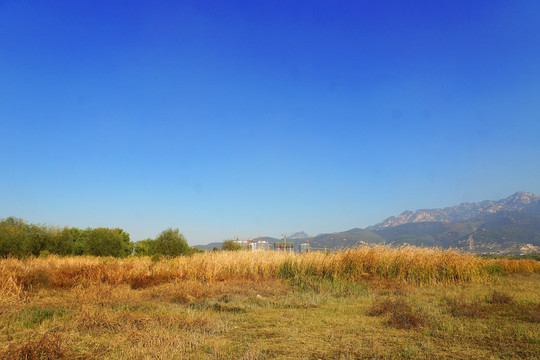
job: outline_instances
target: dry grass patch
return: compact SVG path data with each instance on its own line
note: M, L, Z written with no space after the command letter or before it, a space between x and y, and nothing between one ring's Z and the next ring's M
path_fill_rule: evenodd
M452 298L447 298L446 303L449 313L454 317L484 318L486 318L488 314L488 310L486 306L482 303L478 301L468 301L463 297L456 297Z
M136 311L115 311L114 309L99 307L92 307L83 309L77 319L77 329L82 332L99 332L103 331L117 333L121 332L140 331L156 328L161 328L174 331L218 332L223 328L223 325L218 319L212 318L204 314L196 314L190 315L183 312L177 312L169 310L163 314L164 309L150 309L143 313Z
M66 355L66 351L63 349L62 340L59 335L54 335L46 333L36 340L30 340L23 344L19 345L11 344L2 355L1 358L7 360L54 360L69 359L70 357Z
M395 295L400 296L406 296L410 294L410 285L402 281L391 279L379 279L377 280L369 281L367 284L370 289L382 295L387 296Z
M526 321L534 323L540 323L540 303L535 305L531 305L524 309L522 317L523 320Z
M389 314L386 324L399 329L409 329L418 328L424 326L426 322L426 316L420 310L413 310L409 304L401 297L396 299L386 298L384 301L373 304L367 314L371 316L379 316Z
M114 331L120 331L124 324L120 320L116 314L101 307L93 307L89 308L83 308L77 320L77 326L78 330L83 331L97 331L101 330Z
M218 282L206 283L202 283L195 281L179 281L143 290L143 293L154 299L161 299L170 302L186 305L199 302L202 299L214 299L223 300L232 296L238 296L255 298L260 297L265 298L273 296L286 294L290 289L284 282L278 279L270 279L266 281L245 281L233 280Z
M495 290L492 294L490 299L487 301L491 304L511 304L515 301L513 301L513 297L509 295L506 293L498 291Z

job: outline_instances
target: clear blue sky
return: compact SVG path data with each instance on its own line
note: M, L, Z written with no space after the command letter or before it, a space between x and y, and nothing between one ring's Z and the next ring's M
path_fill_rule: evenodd
M178 227L193 245L232 237L271 236L303 230L311 234L365 227L408 209L450 206L461 202L503 198L519 190L540 192L540 1L171 1L1 1L0 9L0 217L17 216L35 223L84 227L123 227L135 241L154 236L167 227Z

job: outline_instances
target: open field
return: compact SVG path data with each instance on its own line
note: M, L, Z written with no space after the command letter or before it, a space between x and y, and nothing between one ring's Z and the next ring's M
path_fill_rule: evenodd
M149 258L130 258L122 259L79 257L62 258L0 259L0 359L268 359L447 358L540 359L540 263L532 260L482 259L449 251L409 248L370 247L330 254L316 253L302 254L231 252L218 252L154 261Z

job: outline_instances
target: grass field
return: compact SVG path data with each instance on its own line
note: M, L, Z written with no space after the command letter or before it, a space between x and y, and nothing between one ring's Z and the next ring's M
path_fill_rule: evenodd
M483 259L450 251L410 248L367 247L338 253L286 254L282 253L216 252L156 261L146 258L33 258L24 260L8 259L0 260L0 359L315 359L402 358L493 359L540 358L540 263L532 260Z

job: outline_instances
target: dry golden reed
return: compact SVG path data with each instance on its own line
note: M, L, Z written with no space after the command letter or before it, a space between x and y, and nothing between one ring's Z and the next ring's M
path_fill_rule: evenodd
M482 259L470 254L465 254L454 251L429 248L374 246L363 247L332 253L315 252L299 254L276 252L211 252L153 262L149 257L138 258L134 257L122 259L89 257L56 257L0 260L0 294L21 296L31 288L69 288L97 283L112 284L127 284L133 288L143 288L175 281L216 282L235 280L260 281L279 278L292 279L321 278L334 280L393 279L413 284L427 284L487 281L502 273L525 273L540 272L540 263L532 260Z

